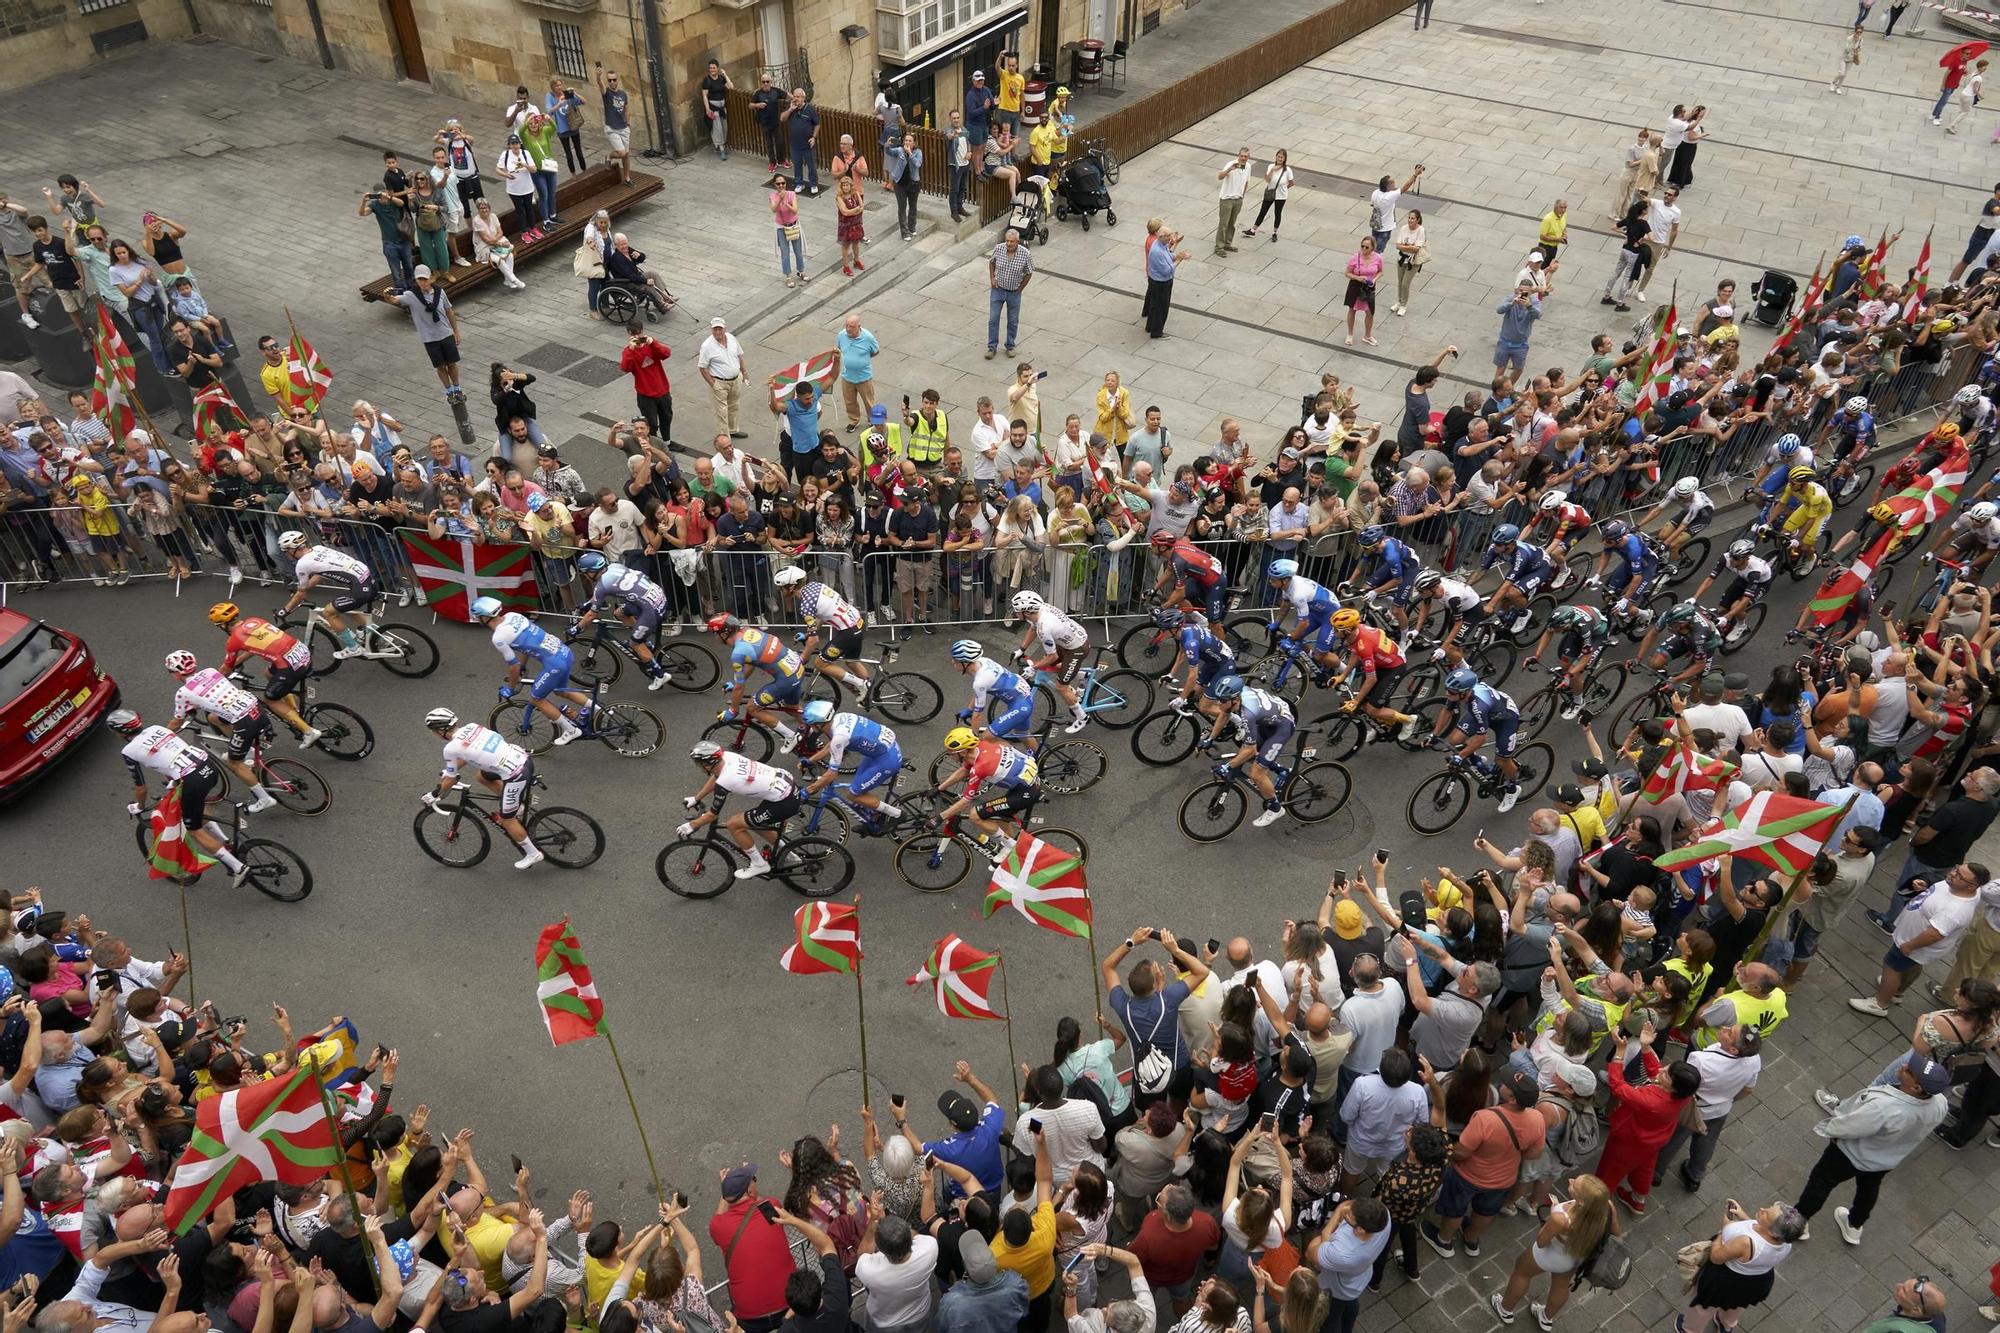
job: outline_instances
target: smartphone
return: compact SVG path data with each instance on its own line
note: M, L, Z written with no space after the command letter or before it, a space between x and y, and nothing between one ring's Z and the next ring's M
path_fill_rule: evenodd
M1210 937L1206 942L1206 951L1212 955L1221 953L1221 942L1216 937Z
M1043 1127L1041 1122L1038 1118L1030 1117L1027 1122L1032 1134L1041 1134Z
M1347 885L1348 881L1347 871L1338 869L1333 872L1333 880L1336 886L1343 887Z
M926 1168L935 1169L938 1161L935 1152L927 1151L923 1157L923 1164Z
M766 1221L774 1224L778 1222L778 1212L777 1205L769 1200L762 1200L756 1205L756 1210Z
M1389 859L1389 854L1385 849L1377 848L1375 852L1376 861L1386 864Z
M1267 1112L1261 1114L1259 1125L1260 1129L1267 1133L1275 1130L1277 1122L1276 1112Z
M904 1110L906 1103L905 1096L899 1093L891 1095L891 1101L892 1107L899 1111Z
M1050 372L1044 369L1036 373L1035 377L1038 381L1047 378Z
M518 1176L524 1168L521 1158L517 1155L511 1155L510 1160L513 1173Z
M1062 1271L1065 1275L1071 1272L1086 1256L1080 1247L1066 1262Z
M687 1195L682 1190L675 1190L672 1195L673 1202L679 1207L686 1209L689 1205L689 1200Z

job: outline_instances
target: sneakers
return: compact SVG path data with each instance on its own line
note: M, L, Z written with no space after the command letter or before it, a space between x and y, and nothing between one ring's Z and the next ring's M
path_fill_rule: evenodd
M1848 1207L1835 1207L1834 1214L1835 1221L1844 1241L1850 1245L1858 1246L1861 1242L1863 1233L1862 1227L1851 1225L1849 1221L1850 1213Z
M513 863L516 870L526 870L542 862L545 858L544 853L538 848L533 848L527 852Z
M1495 1315L1501 1323L1512 1325L1519 1311L1509 1309L1504 1305L1502 1293L1496 1292L1490 1298L1489 1304Z
M301 736L299 742L299 749L310 749L321 739L324 733L321 729L309 728Z
M1877 1002L1873 996L1849 998L1848 1006L1856 1012L1879 1018L1885 1018L1890 1016L1888 1009Z
M672 678L670 673L664 673L652 678L648 686L649 692L656 692L670 684Z
M22 325L30 329L39 329L40 326L37 320L30 314L24 311L19 315L19 320Z
M760 852L753 852L745 865L734 872L734 877L738 880L746 880L764 876L770 873L771 867L766 857Z
M1555 1328L1554 1321L1549 1315L1544 1304L1530 1301L1530 1309L1535 1318L1540 1329L1547 1333Z
M1520 797L1520 792L1518 786L1510 786L1503 793L1496 807L1499 814L1506 814L1517 804Z
M556 747L565 746L582 737L584 733L582 729L565 719L558 731L553 743Z
M1636 1215L1643 1215L1647 1210L1647 1202L1644 1198L1633 1195L1621 1187L1613 1191L1614 1197Z
M1955 1151L1961 1151L1968 1145L1956 1142L1947 1134L1944 1126L1940 1125L1931 1129L1931 1136L1949 1148Z
M755 622L760 629L767 629L769 626L768 616L761 614L755 617Z
M1479 1243L1468 1236L1459 1237L1459 1243L1468 1257L1478 1257L1482 1251Z
M1267 827L1281 819L1285 813L1282 806L1273 804L1267 806L1253 822L1253 827L1263 828Z
M1642 289L1634 291L1633 295L1636 300L1643 302L1646 300L1646 294Z
M1893 934L1894 925L1892 916L1870 909L1866 913L1867 919L1881 931L1885 934Z
M1840 1099L1834 1094L1824 1089L1816 1089L1813 1094L1813 1100L1823 1111L1830 1115L1836 1111L1840 1103Z
M1443 1238L1430 1222L1419 1222L1420 1234L1427 1244L1440 1256L1448 1258L1454 1257L1457 1251L1456 1244Z

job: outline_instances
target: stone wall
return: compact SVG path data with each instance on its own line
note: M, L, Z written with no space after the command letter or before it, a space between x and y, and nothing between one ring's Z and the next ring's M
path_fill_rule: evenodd
M97 52L94 36L140 22L149 38L177 40L192 34L182 0L135 0L90 14L78 14L75 0L0 0L0 90L24 87L103 63L108 57Z

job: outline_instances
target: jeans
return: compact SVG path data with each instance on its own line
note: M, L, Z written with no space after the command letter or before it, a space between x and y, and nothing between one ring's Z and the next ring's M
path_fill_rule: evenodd
M914 180L896 183L895 193L900 229L906 236L916 231L920 185Z
M1699 1184L1705 1177L1710 1163L1717 1149L1721 1132L1729 1117L1727 1113L1717 1118L1705 1120L1706 1132L1697 1136L1684 1128L1677 1128L1673 1136L1658 1155L1654 1168L1655 1182L1664 1179L1665 1173L1683 1145L1687 1145L1687 1159L1683 1171L1686 1180Z
M1329 1306L1320 1328L1320 1333L1353 1333L1357 1325L1360 1303L1358 1298L1334 1298L1329 1295Z
M813 147L802 141L792 143L792 179L795 187L809 186L813 190L820 188L816 157Z
M539 204L544 221L551 221L557 218L556 193L558 174L552 163L548 169L534 171L531 175L536 188Z
M1953 88L1944 88L1940 93L1939 97L1933 107L1931 114L1934 121L1940 118L1944 109L1953 95L1957 90Z
M803 257L802 232L797 236L787 239L784 226L777 226L775 230L777 247L784 274L790 277L795 267L800 276L806 272Z
M998 336L1002 310L1005 309L1007 327L1006 344L1010 349L1015 343L1018 332L1021 296L1021 291L992 287L989 293L989 314L987 330L988 351L994 350L998 344Z
M563 148L566 164L572 173L580 172L588 166L583 146L580 132L572 130L558 134L559 139Z
M173 368L166 355L165 345L166 339L159 305L152 302L134 300L129 302L128 313L136 329L144 338L156 368L164 376L172 374Z
M1887 1171L1858 1171L1836 1141L1828 1143L1812 1170L1796 1205L1801 1215L1810 1220L1825 1203L1834 1187L1850 1179L1855 1181L1854 1200L1849 1209L1848 1224L1857 1229L1864 1226L1879 1196L1880 1185Z
M1604 295L1619 303L1625 303L1636 280L1638 267L1642 257L1641 253L1620 248L1616 267L1604 290Z
M970 165L949 168L949 210L955 220L963 213L970 174Z

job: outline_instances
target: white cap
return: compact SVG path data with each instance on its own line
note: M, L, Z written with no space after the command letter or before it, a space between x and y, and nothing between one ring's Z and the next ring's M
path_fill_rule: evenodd
M1733 308L1729 305L1725 304L1715 306L1712 312L1716 317L1724 319L1729 319L1733 317Z
M715 316L711 318L709 326L712 328L726 327L726 320L720 316Z
M413 276L418 279L433 277L431 270L426 265L417 265L414 269Z

